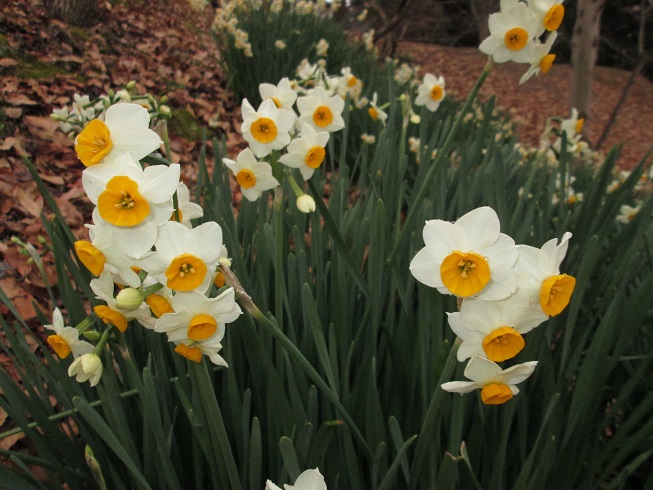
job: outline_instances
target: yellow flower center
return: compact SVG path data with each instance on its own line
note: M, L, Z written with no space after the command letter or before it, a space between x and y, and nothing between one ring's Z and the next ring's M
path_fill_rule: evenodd
M528 35L527 31L521 28L517 27L507 31L504 37L504 42L507 48L513 51L518 51L524 48L528 41Z
M78 136L75 141L75 150L81 162L87 167L99 164L104 157L111 151L113 145L110 136L110 131L104 122L95 119L90 122Z
M575 127L575 131L577 134L581 133L584 123L584 118L579 118L576 123Z
M207 266L201 259L189 253L186 253L174 258L165 273L167 280L166 286L174 290L183 292L193 290L201 285L207 273Z
M503 326L493 331L484 338L482 345L484 351L488 358L494 362L500 362L512 358L524 348L525 343L523 337L513 327Z
M543 281L540 292L540 305L544 313L550 316L556 316L565 309L569 302L575 286L576 281L574 277L566 274L561 274L548 277Z
M539 67L542 74L546 74L550 69L552 65L554 62L556 55L554 54L546 54L540 61Z
M554 31L558 29L564 17L565 9L563 5L559 4L554 4L549 10L545 16L544 21L544 26L546 30L550 31Z
M201 349L194 347L189 347L184 344L179 344L175 347L174 351L179 354L191 361L198 363L201 362L202 356Z
M237 183L243 188L248 189L254 187L256 184L256 178L254 174L251 170L247 169L242 169L237 173L236 177Z
M90 272L96 276L98 276L103 272L106 259L103 253L87 241L81 240L80 241L76 241L74 245L77 256L82 263Z
M102 192L98 198L98 208L100 216L105 220L113 225L127 227L138 225L150 215L150 206L146 199L142 197L138 190L138 184L127 176L114 176L107 184L105 191Z
M353 87L357 84L358 80L355 76L350 76L347 82L347 86L351 88L352 87Z
M217 322L212 316L201 314L193 317L191 320L187 330L187 336L192 340L197 342L205 340L212 336L217 330Z
M180 222L180 224L183 220L183 214L181 210L182 209L178 209L173 211L171 217L170 216L170 221Z
M325 157L325 149L320 146L313 146L307 153L305 159L305 164L309 167L314 169L319 167L323 161Z
M121 314L105 305L100 305L93 308L93 309L97 316L106 324L111 324L117 327L120 332L125 332L128 326L128 322L126 318Z
M440 101L442 99L444 91L443 91L442 87L438 85L434 85L431 90L430 92L430 96L432 100L436 101Z
M158 294L150 294L145 300L146 304L150 307L151 312L158 318L167 313L173 313L174 310L168 300L162 296Z
M333 114L330 108L327 106L321 105L323 106L318 106L313 115L313 121L316 126L323 128L329 126L333 121Z
M502 383L492 383L483 387L481 391L481 398L484 404L502 404L510 400L513 396L512 392L508 386Z
M60 336L55 334L47 336L47 342L53 349L58 356L62 359L66 358L70 354L71 350L69 344Z
M378 112L376 108L375 107L371 107L368 109L368 113L371 118L376 121L378 118Z
M489 265L485 258L473 252L465 252L455 251L446 256L440 267L440 273L441 279L445 287L455 295L459 297L467 297L475 294L481 291L487 284L490 280L491 275Z
M254 122L251 126L251 132L254 138L259 142L265 144L269 143L275 140L277 136L277 129L276 125L273 120L265 117L261 117Z
M214 282L215 286L219 288L223 287L226 283L226 279L223 272L222 271L218 271L217 275L215 277Z

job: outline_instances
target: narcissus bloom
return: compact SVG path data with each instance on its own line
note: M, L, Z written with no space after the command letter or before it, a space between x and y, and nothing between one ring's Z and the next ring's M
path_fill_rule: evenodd
M519 257L515 267L520 288L528 293L532 304L538 305L546 315L555 316L562 312L569 303L576 282L575 277L560 273L559 267L566 254L571 233L566 232L558 245L557 239L548 240L540 249L525 245L518 245Z
M297 106L300 113L299 119L301 123L309 124L318 131L334 132L344 128L344 121L341 114L344 108L344 100L338 96L329 96L324 87L316 87L308 92L308 95L297 98Z
M198 292L178 293L171 300L174 313L163 314L156 323L155 331L167 334L168 340L176 344L175 352L194 362L200 362L202 355L207 355L211 361L215 364L227 367L227 362L217 353L222 349L221 341L225 333L225 324L235 321L242 312L235 300L234 288L229 288L215 298L209 298Z
M323 475L320 473L318 468L307 470L301 473L293 485L284 484L284 490L326 490L327 488ZM282 489L268 479L266 482L265 490L280 490Z
M102 362L98 355L94 353L88 353L79 357L69 366L68 375L72 377L75 377L78 382L90 381L90 386L92 387L97 385L101 377L103 370Z
M89 167L98 164L111 154L127 152L137 161L159 148L162 142L158 135L153 131L149 129L150 118L148 110L138 104L123 103L113 105L106 110L104 121L93 119L75 139L75 149L79 158L85 166Z
M377 92L374 92L372 100L370 102L370 106L368 109L368 113L374 121L379 121L385 126L388 114L378 107L378 103L377 101L378 97Z
M244 197L251 201L258 199L264 191L272 189L280 183L273 177L271 166L266 162L262 161L258 161L250 149L248 148L240 152L236 161L225 158L223 158L223 162L234 174Z
M527 5L516 0L503 0L501 4L501 12L490 15L489 20L489 25L490 36L482 42L479 48L483 53L491 55L497 63L512 61L523 63L530 62L533 58L533 52L535 45L534 39L538 33L537 21L531 14Z
M293 111L278 108L273 100L269 99L264 100L256 111L245 98L242 104L242 111L243 121L241 129L244 137L255 155L259 157L264 157L274 150L280 150L286 147L290 141L289 131L293 128L296 116Z
M475 355L484 356L495 362L501 362L512 358L524 348L525 342L522 335L528 332L547 320L548 316L529 304L529 297L518 292L503 300L494 302L477 299L466 299L462 304L460 312L448 313L449 324L456 335L462 339L462 343L457 353L458 360L463 361Z
M297 98L297 92L291 88L290 82L288 78L282 78L276 86L268 83L263 83L259 85L259 92L262 100L266 100L268 99L272 100L277 108L293 111L293 106Z
M418 88L418 94L415 100L415 105L421 106L425 106L429 111L433 112L437 110L441 102L445 96L445 79L441 76L436 78L432 73L428 73L424 76L422 84Z
M93 351L93 345L85 341L79 340L79 331L75 328L65 326L63 316L59 309L55 308L53 314L53 325L43 325L46 330L54 331L54 334L47 336L47 342L61 359L65 358L72 353L75 358Z
M191 220L202 217L203 215L203 210L201 206L195 203L190 201L190 195L188 187L183 182L179 182L177 188L177 210L172 212L171 220L180 222L185 226L190 229L192 226Z
M453 223L441 220L433 220L427 221L423 231L425 247L419 251L410 264L411 273L420 282L428 286L437 288L442 294L452 294L463 298L473 296L485 300L494 301L506 298L516 290L517 285L512 267L517 259L517 251L513 239L501 233L499 219L495 211L487 206L470 211Z
M301 136L293 140L288 146L288 152L279 158L280 162L292 168L298 168L304 179L307 180L311 177L316 169L320 167L325 158L326 152L325 147L329 139L329 133L325 132L317 132L310 124L304 124L301 131Z
M565 0L530 0L528 5L531 12L537 23L538 29L536 35L539 36L545 31L556 31L561 24L566 10L562 4Z
M481 398L484 404L501 404L511 399L514 395L518 394L519 390L516 385L529 377L533 373L538 361L533 361L519 364L505 370L490 360L479 356L474 356L467 364L464 374L470 381L457 381L445 383L441 386L445 391L456 392L461 394L468 393L477 389L481 389Z
M363 85L362 81L353 74L350 67L341 68L341 77L339 77L336 92L344 99L348 94L353 100L357 100L361 93Z
M139 258L151 249L157 234L157 227L170 219L173 210L172 197L179 181L180 169L178 164L150 166L144 170L129 154L123 153L120 159L109 165L99 165L85 169L81 178L89 200L96 205L100 217L111 226L115 245L124 253L133 258Z
M222 240L222 230L216 222L206 222L191 230L178 222L170 221L159 227L159 234L154 245L157 250L139 261L141 267L162 284L171 289L177 291L186 292L195 290L203 293L208 290L212 282L212 273L216 269L223 245Z
M547 38L546 43L537 43L533 51L534 51L533 58L531 61L531 65L525 74L521 78L519 83L523 84L533 76L541 73L546 74L551 67L555 59L555 54L549 54L553 43L557 37L557 32L552 32Z
M616 221L620 222L624 224L629 224L641 209L642 204L641 202L634 206L630 206L625 204L620 207L620 212L616 219Z
M111 275L108 271L104 271L99 278L94 279L90 282L90 286L97 298L107 303L106 305L97 305L93 309L97 316L106 324L113 324L120 332L125 332L128 326L128 322L133 319L140 320L147 320L150 316L150 309L144 301L139 306L130 310L119 308L114 295L114 284Z

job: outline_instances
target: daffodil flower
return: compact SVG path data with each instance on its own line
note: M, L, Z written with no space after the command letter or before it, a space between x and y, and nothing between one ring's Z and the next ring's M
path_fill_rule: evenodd
M479 49L484 53L492 56L495 62L500 63L511 61L522 63L530 62L533 58L533 52L535 45L534 40L538 31L537 21L531 14L527 5L516 0L502 0L500 12L490 15L488 24L491 35L480 44Z
M462 342L457 353L458 360L463 361L475 355L484 356L495 362L501 362L512 358L520 352L525 345L523 335L547 320L548 316L538 309L533 308L530 304L528 296L518 292L503 300L494 302L477 299L466 299L462 304L460 312L448 313L449 325Z
M269 190L279 185L279 182L273 177L271 166L266 162L257 160L253 152L248 148L240 152L236 161L225 158L223 158L223 162L234 174L244 197L251 201L258 199L264 191Z
M66 327L64 321L63 316L59 308L55 308L53 314L53 325L44 325L44 329L53 331L55 333L47 337L47 342L61 359L65 358L72 353L73 357L76 358L82 355L93 351L93 345L85 341L79 340L79 331L73 327Z
M154 244L156 251L139 260L140 266L161 283L172 290L184 292L195 291L205 293L211 285L213 271L217 268L221 250L223 246L222 239L222 230L216 222L206 222L193 229L189 229L177 222L170 221L159 227L159 234Z
M477 389L481 389L481 398L484 404L501 404L511 399L514 395L518 394L519 390L516 385L528 378L534 371L537 361L523 363L504 370L499 366L488 359L478 356L473 356L465 368L464 376L473 381L455 381L442 384L441 387L446 391L463 394L468 393Z
M445 79L441 76L436 78L432 73L428 73L424 76L422 84L418 88L418 94L415 100L415 105L422 106L426 106L427 109L432 112L436 111L445 96Z
M575 277L565 274L561 274L559 269L568 249L568 242L572 235L570 232L566 232L558 245L557 239L548 240L540 249L522 244L517 247L519 256L515 266L519 287L529 294L531 304L538 305L547 316L555 316L562 312L568 305L576 283Z
M259 85L259 92L262 100L272 100L277 108L293 111L293 107L297 98L297 92L291 88L290 82L288 78L282 78L276 86L268 83L263 83Z
M233 322L241 315L242 311L236 302L233 288L229 288L215 298L208 298L199 292L178 293L172 298L171 305L175 312L162 315L158 320L155 327L155 332L166 333L169 341L176 344L175 352L194 362L200 362L203 355L207 355L214 364L227 367L227 362L217 353L222 349L221 341L225 333L225 324Z
M345 67L341 69L341 75L338 79L336 91L338 95L344 99L348 94L352 100L356 100L360 96L363 86L362 81L353 74L350 67Z
M190 195L188 187L183 182L179 182L177 186L177 209L172 214L170 220L179 222L189 229L192 228L191 220L202 217L204 213L202 207L198 204L190 201Z
M546 42L536 44L531 62L531 65L525 74L521 78L519 83L522 84L529 80L533 76L540 74L538 73L546 74L550 69L555 59L555 54L550 54L551 47L557 37L557 32L552 32L547 38Z
M170 219L173 210L172 197L179 181L180 169L178 163L167 166L150 166L144 170L128 153L122 153L120 159L109 165L99 165L88 168L83 172L82 181L89 200L96 205L100 217L112 227L113 239L117 247L124 253L133 258L140 258L151 249L157 235L157 228Z
M344 100L338 96L329 96L326 90L323 87L319 86L308 92L306 96L299 97L297 100L297 106L300 113L299 122L309 124L318 131L334 132L344 128L344 121L341 114L344 108Z
M328 132L318 132L310 124L303 124L300 138L296 138L288 145L287 152L279 158L280 162L290 167L299 169L305 181L310 179L316 169L320 167L325 158L326 152L325 147L330 137Z
M319 472L319 468L307 470L301 473L293 485L284 484L284 490L326 490L327 488L323 475ZM268 479L266 482L265 490L280 490L282 489Z
M437 288L442 294L452 294L462 298L473 297L491 301L503 299L515 292L517 285L512 267L517 259L517 251L513 239L500 232L500 223L495 211L487 206L470 211L453 223L441 220L433 220L427 221L423 231L425 246L416 254L410 265L411 272L418 281L428 286Z
M98 164L111 155L123 152L127 152L137 161L159 148L162 142L158 135L153 131L149 129L150 118L148 110L138 104L123 103L113 105L107 109L103 121L99 119L93 119L75 139L75 149L79 158L85 166L90 167Z
M545 31L556 31L560 26L564 17L565 9L562 4L565 0L529 0L528 6L533 16L536 20L538 28L535 35L538 37Z
M274 101L270 99L264 100L256 111L245 98L242 104L242 113L243 121L241 129L244 138L249 144L254 154L258 157L264 157L274 150L280 150L286 147L290 141L289 131L293 128L296 116L295 112L285 109L279 109Z
M375 121L379 121L385 126L388 115L378 106L378 97L377 92L374 92L372 99L369 104L368 113L371 118Z

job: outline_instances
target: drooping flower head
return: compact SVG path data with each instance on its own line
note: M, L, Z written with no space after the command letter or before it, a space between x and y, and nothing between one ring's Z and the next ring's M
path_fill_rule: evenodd
M310 124L304 124L301 131L301 136L293 140L288 147L288 153L280 157L279 161L284 164L290 167L299 169L304 179L307 180L311 177L316 169L320 167L325 158L326 152L325 147L329 139L329 133L316 131Z
M511 61L522 63L529 62L533 59L533 52L535 45L534 40L538 32L537 21L531 14L527 5L516 0L502 0L500 12L489 15L489 25L490 36L483 41L479 47L482 52L492 56L496 63Z
M458 360L463 361L475 355L484 356L495 362L501 362L512 358L520 352L525 345L523 335L547 320L548 316L530 305L528 296L519 291L502 301L486 301L478 299L468 299L463 301L460 312L448 313L449 324L456 335L462 339L462 343L457 353Z
M97 206L99 216L112 227L114 242L119 249L130 257L139 258L151 249L157 234L157 227L170 219L173 210L172 197L179 181L180 169L178 164L150 166L143 170L128 153L124 153L110 165L97 165L86 169L82 176L84 188L90 201Z
M80 382L90 381L90 386L93 387L99 383L103 370L103 366L101 360L97 354L92 352L84 354L73 361L68 370L68 375L76 378L76 381Z
M259 85L259 92L262 100L266 100L268 99L272 100L277 108L293 111L293 107L297 98L297 92L292 89L290 82L288 78L282 78L276 86L268 83L263 83Z
M386 112L381 109L378 105L378 96L377 92L374 92L372 99L370 102L370 106L368 109L368 113L371 118L375 121L379 121L385 126L388 116Z
M424 76L422 84L418 87L418 94L415 100L415 104L419 106L426 106L428 110L432 112L436 111L445 96L445 79L441 76L436 78L432 73L428 73Z
M162 142L158 135L153 131L149 129L150 118L148 110L138 104L120 103L110 107L106 110L104 121L97 119L92 120L78 136L75 141L75 149L79 158L85 166L90 167L98 164L111 154L116 153L127 152L137 161L159 148Z
M533 58L531 61L531 65L525 74L521 78L519 83L523 84L533 76L540 73L545 74L549 71L555 59L555 54L551 54L550 51L553 44L557 37L557 32L552 32L547 38L546 43L537 43L533 51L534 51Z
M287 146L290 141L289 131L293 128L296 115L292 111L278 108L272 99L265 99L256 111L245 98L242 105L243 124L241 129L243 136L256 156L261 157L267 156L272 150L280 150Z
M569 303L576 281L574 277L566 274L561 274L559 269L568 249L568 242L573 234L566 232L558 245L557 239L550 240L543 245L541 249L525 245L518 245L519 258L515 266L519 287L529 294L531 303L539 306L544 313L549 316L555 316L562 312Z
M455 381L442 384L441 387L446 391L463 394L468 393L477 389L481 389L481 398L484 404L501 404L511 399L514 395L518 394L519 390L516 385L528 378L534 371L537 361L523 363L504 370L495 363L483 357L473 356L467 365L464 374L470 381Z
M423 231L425 246L416 254L410 265L411 272L416 279L425 285L437 288L442 294L452 294L462 298L474 296L486 300L494 301L506 298L515 291L517 285L512 267L517 259L517 251L513 240L508 236L500 233L500 223L495 211L487 206L470 211L453 223L441 220L433 220L427 221Z
M53 325L44 325L45 329L55 332L47 337L47 342L61 359L65 358L72 353L74 358L93 351L93 345L85 341L79 340L79 332L76 328L70 327L66 327L64 321L63 316L59 308L55 308L53 314Z
M308 92L308 95L297 98L297 104L300 114L299 119L301 123L309 124L318 131L334 132L344 128L344 121L341 114L344 108L344 100L338 96L329 96L324 87L318 86Z
M280 183L273 177L271 166L266 162L262 161L258 161L250 149L248 148L240 152L236 161L225 158L223 158L223 162L234 174L244 197L251 201L258 199L264 191L272 189Z

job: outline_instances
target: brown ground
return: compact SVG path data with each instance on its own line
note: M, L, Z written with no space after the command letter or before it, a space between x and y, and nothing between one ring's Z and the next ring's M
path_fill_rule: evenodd
M497 105L514 111L520 121L519 132L523 142L537 146L547 118L555 116L569 118L569 99L572 70L569 64L555 64L547 74L534 77L520 87L519 80L526 70L525 66L512 63L496 64L481 90L480 96L487 99L493 94L497 96ZM620 161L621 168L633 168L653 145L653 84L639 75L633 85L602 148L605 151L615 144L624 143ZM445 77L448 93L461 98L470 93L488 58L475 48L455 48L404 42L399 45L399 54L406 55L422 66L421 74L428 72ZM627 71L605 67L597 67L594 78L591 114L587 120L590 145L597 141L613 110L630 75Z

